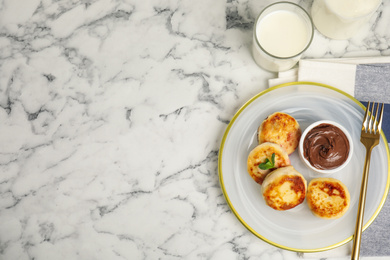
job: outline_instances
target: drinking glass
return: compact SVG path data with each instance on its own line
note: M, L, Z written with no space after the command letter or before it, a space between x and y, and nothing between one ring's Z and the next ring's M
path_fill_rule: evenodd
M252 54L255 61L259 66L269 71L277 72L287 70L293 67L299 60L302 54L310 45L313 39L314 27L310 16L302 7L294 3L288 2L278 2L268 6L260 13L255 22L253 32Z

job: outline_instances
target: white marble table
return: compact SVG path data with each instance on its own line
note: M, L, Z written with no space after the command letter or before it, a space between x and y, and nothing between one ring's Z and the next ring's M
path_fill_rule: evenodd
M276 75L258 68L250 54L252 24L258 12L271 1L178 0L166 1L145 1L95 0L91 1L3 0L0 4L0 259L283 259L298 259L302 255L279 249L260 240L243 227L230 210L222 194L218 178L217 164L219 145L227 124L240 106L255 94L267 88L267 80ZM316 32L313 43L303 58L377 56L390 54L390 1L385 1L370 22L351 40L340 41L330 40ZM298 1L305 8L311 7L311 0ZM315 257L323 259L328 256L325 252Z

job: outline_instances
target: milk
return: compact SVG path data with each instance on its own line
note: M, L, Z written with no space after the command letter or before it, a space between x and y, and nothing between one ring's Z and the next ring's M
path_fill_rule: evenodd
M364 24L368 22L373 13L374 13L381 3L381 0L314 0L311 12L313 21L317 29L326 36L333 39L348 39L355 35Z
M295 13L288 11L276 11L269 14L260 21L257 26L256 35L259 42L263 49L272 55L279 57L290 57L295 56L304 50L305 47L309 38L309 31L304 21Z
M311 41L313 33L313 27L310 18L302 8L292 3L277 3L267 8L261 13L256 22L254 27L253 42L253 56L257 64L269 71L281 71L289 69L295 65L299 59L303 51L307 48Z

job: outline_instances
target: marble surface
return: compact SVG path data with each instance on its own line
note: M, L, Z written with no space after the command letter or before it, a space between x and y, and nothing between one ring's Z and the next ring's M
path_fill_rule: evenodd
M67 1L33 0L1 0L0 8L0 259L301 259L301 254L279 249L260 240L243 227L228 207L220 187L217 168L218 153L223 133L236 110L255 94L267 88L267 80L276 76L259 68L254 62L250 52L253 20L263 7L275 1L221 0L124 1L118 0ZM316 32L311 46L302 58L378 56L390 55L390 1L384 0L378 11L354 38L342 41L330 40ZM348 259L324 252L316 254L312 259ZM312 0L294 1L309 9Z

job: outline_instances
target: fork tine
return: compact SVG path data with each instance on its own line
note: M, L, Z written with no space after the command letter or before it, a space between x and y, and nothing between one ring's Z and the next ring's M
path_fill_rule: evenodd
M375 107L375 105L376 105L375 114L375 116L373 118L373 126L372 130L375 135L377 132L378 123L374 120L377 120L378 116L378 109L380 105L379 103L377 104L375 104L375 102L374 101L373 107Z
M368 120L369 110L371 102L369 100L368 103L365 113L362 126L362 131L363 131L367 132L368 124Z
M378 132L381 131L382 121L384 110L384 103L382 103L381 110L380 109L380 114L378 122Z
M375 118L373 118L374 114L375 102L373 102L371 108L371 110L369 116L368 129L366 130L370 133L372 133L373 129L373 125L375 124Z

